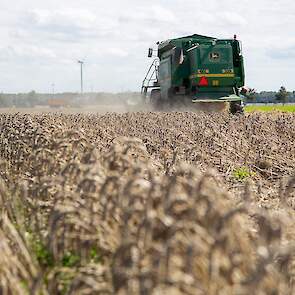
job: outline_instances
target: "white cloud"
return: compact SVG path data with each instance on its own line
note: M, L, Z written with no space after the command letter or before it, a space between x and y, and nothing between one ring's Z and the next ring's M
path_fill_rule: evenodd
M96 15L92 12L84 9L82 10L73 9L57 10L52 11L46 10L41 10L35 9L35 10L28 12L26 16L29 22L41 28L52 27L62 27L60 28L67 27L65 28L72 27L78 27L86 29L92 28L95 23L96 19Z
M167 7L156 4L147 4L143 5L141 4L137 4L135 9L134 10L130 10L126 9L120 12L119 18L123 23L125 22L130 23L135 22L139 22L140 24L148 22L154 24L152 25L156 25L160 23L170 23L176 21L177 19L176 15L168 8Z
M151 11L148 11L149 14L150 12L151 19L161 22L171 22L176 21L176 17L172 11L167 8L163 7L159 5L152 5L151 7Z
M34 88L39 91L46 91L50 82L55 82L60 91L78 90L79 70L76 59L86 59L85 76L97 90L119 91L123 89L138 90L150 61L146 57L147 48L159 41L169 38L196 33L223 38L230 38L236 33L243 42L248 85L259 89L276 89L283 83L290 89L295 89L294 75L295 59L294 52L295 42L293 30L295 26L295 2L291 0L239 0L214 0L205 2L200 0L168 0L152 0L146 2L135 0L117 0L101 1L85 0L81 2L66 0L39 1L35 0L17 0L13 2L6 0L0 0L0 33L2 38L0 48L0 59L1 67L0 80L5 82L0 90L9 91L21 90L26 91ZM277 72L279 68L280 74L278 78L271 80L268 73Z
M291 61L291 67L294 67L295 65L295 42L293 42L290 44L286 43L288 44L280 43L275 45L267 49L266 52L267 54L270 58L278 60L282 62L287 61L289 64ZM293 61L293 66L292 63L292 59Z
M0 48L0 60L3 62L11 62L13 61L24 62L28 60L35 60L39 61L43 59L47 60L56 58L56 56L54 52L49 49L35 46L17 46L15 47L9 46Z
M106 50L105 54L111 55L112 56L121 57L123 58L128 56L128 52L123 50L119 48L108 48L110 49Z
M224 25L235 26L235 25L239 26L243 26L247 25L247 21L244 16L235 12L232 12L226 11L224 12L216 13L216 20L218 20L218 22L223 24Z
M32 38L37 37L56 40L60 42L76 42L86 38L99 38L106 37L109 35L113 35L118 29L118 21L107 15L103 15L99 16L93 12L85 9L72 9L69 8L61 10L55 10L35 9L25 12L20 22L22 26L23 33L25 36L25 32L29 32Z

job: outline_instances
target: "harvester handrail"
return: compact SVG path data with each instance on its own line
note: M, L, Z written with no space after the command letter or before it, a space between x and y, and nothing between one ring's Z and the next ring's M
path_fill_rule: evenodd
M160 59L156 58L151 65L143 81L142 85L142 89L141 93L146 93L148 89L148 88L152 88L155 87L154 84L154 82L158 82L158 76L159 60Z

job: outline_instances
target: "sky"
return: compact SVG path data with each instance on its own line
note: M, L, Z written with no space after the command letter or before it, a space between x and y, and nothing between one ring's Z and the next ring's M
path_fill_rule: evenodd
M147 58L148 47L156 47L156 42L175 37L190 35L195 33L220 38L232 38L236 33L243 44L246 74L246 85L257 90L277 90L282 84L289 90L295 90L295 0L151 0L147 1L137 0L82 0L53 0L49 1L31 0L0 0L0 33L1 37L0 50L0 92L26 92L33 90L40 92L51 92L53 83L56 92L79 91L80 76L78 59L85 61L84 71L85 91L103 91L107 92L138 91L151 60Z

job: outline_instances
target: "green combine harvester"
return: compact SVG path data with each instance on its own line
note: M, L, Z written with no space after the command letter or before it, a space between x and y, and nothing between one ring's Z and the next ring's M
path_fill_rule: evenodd
M195 34L195 35L169 40L157 43L158 46L157 55L154 55L154 50L150 47L148 56L155 58L142 84L142 95L156 109L162 110L168 107L185 105L190 107L194 104L208 108L212 105L220 105L229 104L231 113L243 113L243 98L245 78L244 67L241 45L235 35L234 39L219 39Z

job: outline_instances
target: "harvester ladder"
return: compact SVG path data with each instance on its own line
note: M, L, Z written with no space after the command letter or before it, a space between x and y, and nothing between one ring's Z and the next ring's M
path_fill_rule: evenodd
M159 77L159 68L160 62L158 58L156 58L151 65L143 81L142 85L141 94L145 97L146 97L148 90L152 88L159 88L159 83L158 85Z

